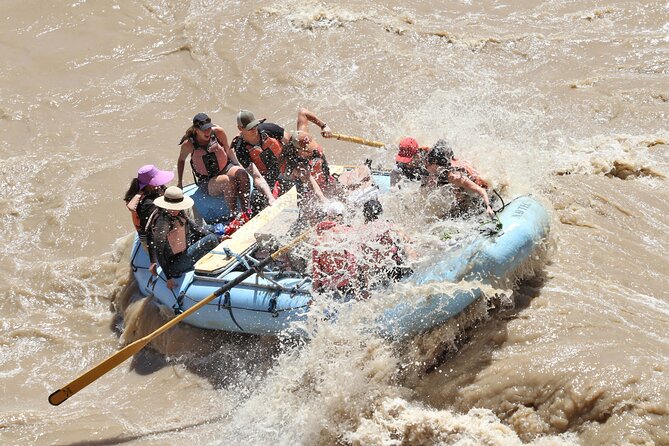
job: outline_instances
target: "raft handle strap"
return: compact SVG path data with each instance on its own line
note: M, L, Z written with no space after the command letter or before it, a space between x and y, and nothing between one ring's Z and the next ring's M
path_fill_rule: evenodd
M496 214L504 210L504 209L506 205L503 199L498 192L494 189L492 190L502 203L502 207L499 209L494 211L495 213Z
M141 246L141 243L139 243L133 253L131 260L131 268L133 272L137 272L138 268L135 264L135 259Z
M240 255L232 251L227 247L223 247L224 251L226 255L230 258L234 257L236 260L248 270L251 269L251 268L246 260Z
M180 314L183 313L183 307L182 309L183 300L185 296L185 291L183 291L177 296L175 296L175 303L172 307L176 316Z
M224 300L223 301L223 308L226 308L228 311L231 319L234 324L236 325L240 332L244 332L245 331L239 324L235 318L232 309L231 300L231 296L229 291L226 291L223 295ZM219 298L219 310L220 308L220 296Z
M278 317L279 313L277 310L277 297L281 294L279 292L270 299L269 305L268 312L270 312L273 318L274 318Z

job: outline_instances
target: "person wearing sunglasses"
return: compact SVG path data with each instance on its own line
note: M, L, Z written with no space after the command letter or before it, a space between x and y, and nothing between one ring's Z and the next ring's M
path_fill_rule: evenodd
M209 116L204 113L197 113L193 119L193 124L186 132L180 142L181 149L177 163L178 187L182 189L184 168L186 159L190 156L190 163L196 183L204 188L207 193L212 196L223 196L225 200L231 215L246 212L249 207L250 180L245 170L241 168L235 153L230 147L226 134L221 127L213 124ZM241 209L237 212L237 199L241 205Z
M147 249L146 227L149 217L155 208L154 200L163 195L167 184L175 177L173 172L160 170L153 165L146 165L139 168L137 173L137 177L133 178L128 189L125 194L124 199L127 208L131 213L133 224L145 249Z

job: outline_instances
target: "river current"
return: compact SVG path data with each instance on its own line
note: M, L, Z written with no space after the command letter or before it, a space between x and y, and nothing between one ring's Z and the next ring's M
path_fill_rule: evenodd
M0 332L0 443L4 445L216 444L493 445L669 445L669 193L669 3L665 1L530 1L486 0L357 2L353 1L79 0L4 0L0 5L0 189ZM128 262L133 228L121 198L140 165L151 163L175 171L179 140L196 112L206 112L232 137L236 133L235 115L241 107L293 130L300 105L313 111L335 131L396 145L403 136L412 135L426 146L443 137L509 195L531 192L546 204L552 217L551 249L530 277L505 293L500 306L484 301L454 321L400 346L377 338L359 325L376 306L371 300L336 323L322 326L310 341L299 345L284 340L209 332L180 325L58 407L49 406L47 395L164 322L167 314L148 299L136 299ZM320 138L332 163L354 165L369 158L386 167L393 165L393 151ZM426 291L417 288L397 290L406 299Z

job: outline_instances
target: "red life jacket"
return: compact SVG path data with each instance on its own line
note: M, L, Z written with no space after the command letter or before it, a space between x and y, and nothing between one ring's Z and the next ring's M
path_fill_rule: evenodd
M313 155L309 162L311 175L312 175L321 189L326 189L334 180L330 173L329 167L325 158L323 150L319 143L315 143L317 148L313 150Z
M397 242L393 237L391 227L381 222L367 223L361 230L368 234L367 241L359 242L352 246L349 235L353 228L328 221L317 224L316 233L321 238L313 244L318 247L312 251L313 289L317 291L325 291L339 289L350 286L355 288L375 283L388 278L389 274L403 263ZM322 248L325 243L333 248ZM344 248L351 247L351 251Z
M345 249L332 249L316 248L312 251L313 285L313 289L317 291L324 290L332 290L345 287L349 285L355 285L357 273L356 259L354 255ZM325 243L346 246L346 242L347 234L351 228L329 221L325 221L318 224L316 228L316 234L320 237L320 241L317 241L313 244L317 247Z
M379 221L367 223L364 230L369 231L368 241L362 243L360 249L364 259L365 271L369 277L377 277L381 276L386 277L395 268L402 265L403 261L398 244L397 236L393 237L393 233L391 227L386 223Z

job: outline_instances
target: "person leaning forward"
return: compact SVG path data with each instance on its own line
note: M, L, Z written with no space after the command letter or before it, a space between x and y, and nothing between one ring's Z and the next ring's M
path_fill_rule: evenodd
M271 205L280 192L286 192L292 184L285 184L281 188L278 183L283 182L281 176L285 169L285 162L282 156L282 144L273 135L278 137L284 133L282 128L273 124L265 123L265 119L256 119L253 113L247 110L240 110L237 116L237 126L240 133L233 140L231 146L241 164L253 178L255 188L259 189ZM275 190L274 194L270 186Z
M413 181L419 181L426 177L428 173L425 169L425 162L426 154L429 149L428 147L420 147L417 141L412 137L404 137L399 144L399 150L395 158L396 163L396 167L390 174L391 185L396 185L402 179Z
M250 181L245 171L240 167L235 153L229 146L227 136L222 128L212 123L210 118L204 113L198 113L193 119L193 124L180 141L181 149L177 164L178 187L182 188L185 161L190 155L190 162L197 184L206 184L206 189L209 195L214 196L223 195L229 210L233 216L236 212L237 202L239 198L242 213L249 208Z
M296 128L297 130L291 133L288 145L290 150L286 154L289 169L294 168L299 165L305 167L309 170L321 189L326 190L331 188L334 180L330 172L323 148L314 138L309 132L309 122L313 123L321 129L321 135L326 138L330 138L332 133L328 125L319 118L312 112L301 106L298 110Z
M494 217L494 212L491 207L489 197L487 192L490 188L490 184L482 178L478 171L466 161L455 157L453 150L445 140L439 139L434 145L427 154L426 166L429 176L426 180L426 184L438 187L449 183L456 187L455 192L459 207L464 202L461 191L479 195L483 201L486 213L490 218Z
M297 130L291 133L289 143L284 146L287 169L293 176L297 171L301 180L317 184L309 184L319 199L324 200L323 191L331 189L335 180L331 174L322 146L318 143L308 131L308 122L313 122L321 128L323 134L332 135L328 126L311 112L304 108L298 109Z
M152 274L157 275L156 263L160 265L167 279L167 288L172 289L175 285L174 278L192 269L197 261L210 251L216 247L223 238L207 231L190 218L185 211L191 208L195 202L189 197L184 195L180 188L173 186L167 188L163 196L157 198L154 203L157 208L149 219L146 230L147 234L151 263L150 270Z
M319 219L320 205L327 203L326 195L332 197L337 193L336 180L331 174L322 146L317 142L309 132L309 122L313 123L321 129L321 134L325 137L330 137L332 134L327 124L306 108L300 106L297 116L296 131L291 132L289 142L284 144L282 156L285 160L285 175L296 183L298 194L298 206L300 210L300 217L309 221Z

